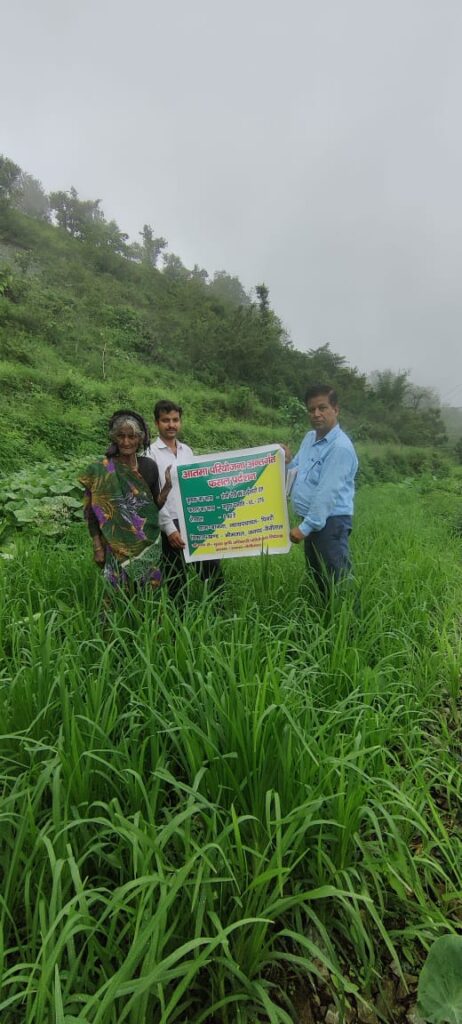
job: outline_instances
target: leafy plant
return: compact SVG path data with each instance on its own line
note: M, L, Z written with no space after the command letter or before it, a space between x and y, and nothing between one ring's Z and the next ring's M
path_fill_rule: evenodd
M75 478L83 463L71 462L62 466L44 464L21 470L2 480L0 496L0 545L5 545L18 530L32 530L36 533L48 536L59 535L74 520L82 520L82 489Z
M418 988L418 1007L428 1024L462 1024L462 935L447 934L438 938L431 947L426 961L421 971Z

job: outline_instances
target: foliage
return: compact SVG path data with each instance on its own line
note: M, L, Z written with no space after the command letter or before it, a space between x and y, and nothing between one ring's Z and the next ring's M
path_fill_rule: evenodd
M432 945L420 975L418 988L419 1010L430 1024L462 1024L462 936L449 934L438 937Z
M86 455L74 460L65 459L58 463L38 463L1 477L0 510L0 548L8 548L19 534L51 536L62 536L74 522L82 520L82 491L76 480L86 462L90 462L92 455L87 451ZM366 445L359 445L360 467L359 484L397 481L405 478L410 482L412 477L422 477L417 487L432 515L443 516L450 527L462 534L462 491L460 478L445 475L439 480L429 474L430 469L447 475L449 465L442 460L437 466L426 450L395 449L389 446L380 446L375 454ZM246 446L250 442L244 430L240 433L234 417L245 416L252 398L248 389L236 388L229 391L226 397L228 419L222 418L219 431L214 431L213 423L189 422L195 440L196 451L223 450ZM59 385L61 396L67 401L82 401L86 398L85 383L74 374ZM101 433L101 450L104 449L105 434ZM254 436L251 443L257 443L260 437ZM284 432L283 427L280 431L282 441Z
M144 389L144 401L151 407L164 380L171 392L186 391L189 411L195 391L206 386L212 406L214 392L229 389L235 396L246 388L246 401L233 404L241 421L235 427L236 438L245 432L250 445L256 433L253 408L265 404L267 425L274 429L258 440L271 440L288 419L284 410L291 401L302 402L307 384L324 380L335 386L340 394L342 424L355 441L374 441L431 447L445 443L440 411L431 404L431 396L410 384L407 375L384 371L371 382L326 344L302 353L293 348L276 313L270 307L267 285L258 284L253 302L238 279L221 270L211 275L196 265L191 272L173 252L160 258L167 244L147 223L140 232L143 244L131 243L114 221L106 221L99 199L82 200L75 189L53 192L49 197L57 225L45 223L46 209L40 209L40 182L34 185L37 207L26 216L15 206L20 181L36 181L3 157L4 197L0 204L0 235L7 258L0 268L0 358L15 365L15 348L32 369L28 376L18 373L16 389L12 377L7 380L6 433L0 440L0 458L8 470L14 462L14 447L20 439L32 447L34 458L41 459L82 451L85 430L101 416L101 401L119 404ZM72 371L88 381L84 393L92 392L92 382L107 384L98 404L59 400L54 382ZM37 409L41 419L69 419L76 429L57 437L58 451L50 451L46 430L37 436ZM210 434L229 438L231 431L213 422ZM306 425L300 416L296 440ZM200 422L201 445L205 423Z
M14 207L28 215L40 219L49 220L49 201L40 182L31 175L24 171L16 164L4 156L0 154L0 201L9 202Z
M10 159L0 154L0 201L6 202L14 199L18 188L21 172L21 168Z
M25 172L21 172L17 191L14 200L14 205L26 215L42 220L48 221L50 216L50 204L47 196L40 181L31 175Z
M397 482L401 480L417 477L429 478L431 487L434 487L435 478L442 478L441 483L442 488L447 487L452 467L449 455L443 450L433 450L428 448L394 444L374 444L370 442L357 442L359 461L358 483Z
M425 505L431 515L443 519L451 530L458 535L462 535L462 476L458 467L451 475L444 475L438 481L433 478L429 479L423 476L419 484L419 489L423 497Z
M174 282L184 282L188 281L190 274L188 270L184 265L179 257L173 253L163 255L164 270L164 274L167 280Z
M159 257L162 252L167 246L167 242L165 238L161 237L155 237L152 226L145 224L141 233L143 243L141 249L141 257L144 262L153 267L157 266Z
M0 269L0 296L3 297L13 299L14 293L14 277L13 272L10 266L5 263Z
M360 492L354 534L355 587L323 610L310 588L299 548L283 559L228 561L221 606L193 580L181 617L167 599L114 600L108 609L83 525L70 528L67 545L42 538L18 545L17 558L0 564L2 599L0 606L0 709L2 816L0 924L2 939L1 1023L67 1021L82 1024L167 1024L254 1024L257 1020L288 1024L297 1017L290 999L295 984L316 986L320 976L326 979L340 1018L375 996L377 983L391 959L413 974L433 937L458 926L460 911L460 720L460 547L441 521L430 521L414 488L390 485Z
M437 397L430 389L420 388L410 382L408 371L396 373L390 370L373 373L369 385L369 394L373 401L373 412L378 426L389 428L392 427L398 440L405 444L441 444L447 440L446 433Z
M73 237L83 239L90 225L103 222L104 216L100 206L101 200L80 200L76 190L73 186L69 191L57 191L50 193L49 199L51 209L55 215L58 226L67 232Z
M25 468L2 480L2 488L0 494L0 546L4 546L14 538L17 530L31 531L46 536L61 536L68 525L75 519L82 520L82 490L76 482L77 464L72 464L61 466L43 464Z
M456 457L458 462L462 464L462 435L455 444L454 447L454 453Z
M230 275L225 270L215 271L209 288L211 295L217 298L224 303L228 303L232 306L246 306L250 304L250 300L238 277Z
M259 304L260 312L264 317L269 311L269 290L267 286L263 283L255 286L255 290Z
M441 411L442 417L449 440L453 443L460 439L462 436L462 408L443 405Z

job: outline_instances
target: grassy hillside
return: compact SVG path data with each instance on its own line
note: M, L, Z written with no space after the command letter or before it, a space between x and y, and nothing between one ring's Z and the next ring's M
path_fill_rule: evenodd
M127 405L135 407L150 419L154 400L171 395L185 407L185 437L197 450L222 449L288 438L296 441L305 429L306 417L300 399L308 382L325 378L338 386L342 404L342 423L356 440L374 439L390 443L433 442L441 427L436 411L419 412L406 405L406 379L385 374L376 393L367 388L365 377L325 346L310 353L296 352L288 343L277 316L263 305L232 302L182 267L181 272L170 263L162 272L88 241L71 237L66 231L23 214L0 201L0 385L2 393L3 428L0 440L0 467L7 473L26 457L29 462L82 454L85 458L104 444L106 419L115 408Z
M188 372L175 370L175 335L182 330L182 319L191 323L195 297L193 288L188 311L175 302L175 286L159 274L149 277L149 294L144 290L143 268L123 265L124 280L95 266L95 253L54 228L17 215L10 232L15 241L3 242L3 293L0 297L0 384L2 391L5 429L0 440L0 458L3 469L12 467L20 453L33 461L99 449L105 440L105 422L113 409L127 404L140 410L151 421L153 404L159 397L172 396L184 405L187 437L197 447L223 448L266 441L283 428L284 418L273 409L265 408L246 387L209 388ZM165 329L160 334L165 305L169 310ZM149 310L155 307L156 315L150 321Z

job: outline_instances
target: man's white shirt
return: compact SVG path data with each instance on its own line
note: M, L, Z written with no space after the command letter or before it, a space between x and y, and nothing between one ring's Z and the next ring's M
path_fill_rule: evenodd
M168 536L177 530L174 520L179 518L179 495L176 470L177 465L194 461L194 454L189 446L177 440L176 445L176 455L161 438L157 438L146 450L145 455L155 461L158 466L161 490L165 482L165 472L169 465L172 469L172 488L163 507L159 511L159 527Z

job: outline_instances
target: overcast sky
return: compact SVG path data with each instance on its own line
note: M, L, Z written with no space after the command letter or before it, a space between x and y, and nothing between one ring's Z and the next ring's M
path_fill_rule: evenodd
M269 287L272 306L284 322L297 348L313 348L326 342L365 373L378 368L409 369L415 383L437 387L447 404L462 405L462 138L460 104L462 92L462 2L456 0L166 0L17 0L2 10L0 150L42 181L46 190L76 187L82 198L101 198L104 212L134 239L144 223L150 223L187 265L237 274L247 289L264 280Z

